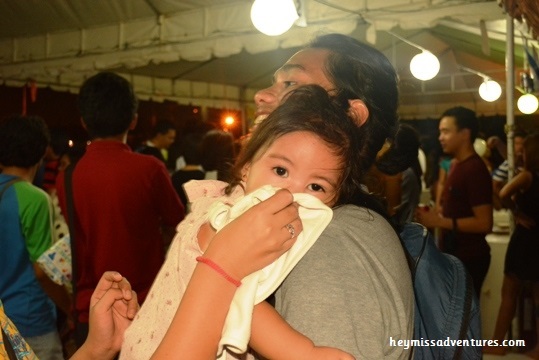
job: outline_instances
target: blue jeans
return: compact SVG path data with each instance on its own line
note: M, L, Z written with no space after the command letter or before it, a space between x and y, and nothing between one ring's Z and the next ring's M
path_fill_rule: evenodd
M43 335L25 338L26 341L40 360L64 360L61 341L59 335L57 331L53 331Z

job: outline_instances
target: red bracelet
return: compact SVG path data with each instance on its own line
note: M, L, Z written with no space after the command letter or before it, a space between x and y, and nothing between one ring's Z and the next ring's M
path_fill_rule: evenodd
M237 280L232 277L223 269L218 265L210 259L200 256L196 258L196 261L199 262L206 264L222 276L228 281L237 287L238 287L242 284L241 281Z

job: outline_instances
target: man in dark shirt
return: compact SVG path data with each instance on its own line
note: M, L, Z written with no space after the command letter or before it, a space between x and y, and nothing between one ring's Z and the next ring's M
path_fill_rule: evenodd
M493 217L492 194L492 181L488 170L484 162L474 149L473 144L478 132L478 121L473 111L462 107L455 107L444 112L439 123L439 140L445 153L452 155L455 160L451 167L443 189L441 202L442 212L420 210L416 212L417 220L427 227L438 227L442 229L442 250L458 257L464 264L472 277L476 293L479 297L482 284L486 276L490 262L490 248L485 237L492 230Z

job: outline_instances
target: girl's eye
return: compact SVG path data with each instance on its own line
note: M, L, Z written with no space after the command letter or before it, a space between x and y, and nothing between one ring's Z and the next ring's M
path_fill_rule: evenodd
M275 167L273 170L278 176L283 177L287 175L287 170L285 168L279 167Z
M309 186L312 191L319 192L325 192L325 189L321 186L317 184L313 184L309 185Z

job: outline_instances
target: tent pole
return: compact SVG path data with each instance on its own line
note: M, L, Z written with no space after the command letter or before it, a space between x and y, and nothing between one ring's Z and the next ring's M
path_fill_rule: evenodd
M509 167L509 179L513 178L514 170L514 148L513 144L515 116L514 115L515 70L514 61L514 21L507 11L506 22L506 56L505 60L506 64L506 122L505 131L507 135L507 159Z

